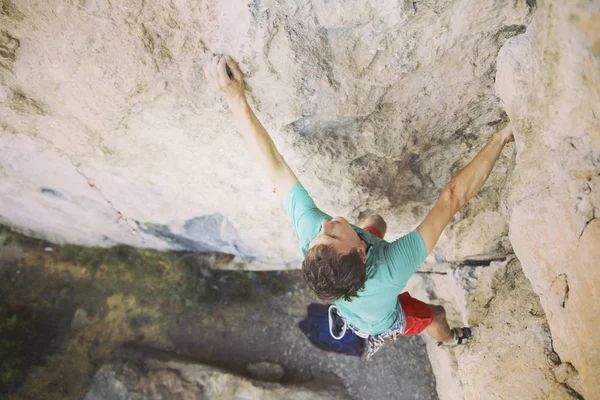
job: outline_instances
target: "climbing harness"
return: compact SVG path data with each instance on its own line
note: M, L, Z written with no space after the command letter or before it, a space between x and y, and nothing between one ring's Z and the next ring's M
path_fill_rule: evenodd
M399 315L398 319L391 328L381 334L371 335L353 326L349 321L335 305L331 305L328 311L329 327L331 336L336 339L343 337L347 329L351 330L358 336L367 340L368 347L366 359L368 360L388 341L396 340L398 336L404 334L406 327L406 319L405 314L399 302Z
M335 305L330 305L328 309L328 313L329 331L331 335L334 339L339 340L345 335L348 326L347 321L340 313Z

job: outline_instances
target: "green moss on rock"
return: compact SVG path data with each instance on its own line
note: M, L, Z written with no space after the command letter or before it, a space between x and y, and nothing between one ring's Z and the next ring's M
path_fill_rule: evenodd
M19 385L24 377L24 371L25 363L23 359L23 333L25 324L20 316L16 313L8 311L4 307L0 307L0 393L10 393Z

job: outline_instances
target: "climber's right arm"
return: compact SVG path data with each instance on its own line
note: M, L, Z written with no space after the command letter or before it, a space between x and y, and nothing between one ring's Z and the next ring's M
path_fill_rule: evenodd
M252 155L259 161L271 180L277 193L284 197L289 191L298 181L298 179L277 149L273 141L244 98L229 104L235 119L237 127L242 134Z
M230 57L214 56L212 60L207 63L204 68L205 75L211 84L226 100L233 114L237 126L245 140L252 155L258 160L265 170L273 183L276 192L284 197L288 192L299 180L296 176L277 149L270 136L247 103L244 91L243 75L237 64ZM227 67L231 70L231 78L228 74Z
M425 245L427 254L433 250L441 234L456 212L460 210L480 189L487 179L505 144L512 140L512 128L510 124L505 128L495 133L484 148L479 152L473 160L454 177L443 190L439 199L431 211L417 229L421 235Z

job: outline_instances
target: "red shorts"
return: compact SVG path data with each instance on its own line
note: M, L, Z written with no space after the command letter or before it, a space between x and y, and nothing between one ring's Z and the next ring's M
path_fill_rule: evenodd
M406 324L405 333L401 335L397 334L399 336L415 335L420 333L428 327L434 321L434 315L431 307L427 304L411 297L407 291L399 295L398 298L406 317ZM382 239L382 233L376 228L372 226L368 226L363 229Z
M427 304L411 297L407 291L399 295L398 298L406 317L406 324L405 333L399 336L415 335L420 333L428 327L434 321L434 315L431 307Z
M367 231L380 238L383 239L383 236L381 232L376 228L372 226L368 226L364 228L362 228L366 231Z

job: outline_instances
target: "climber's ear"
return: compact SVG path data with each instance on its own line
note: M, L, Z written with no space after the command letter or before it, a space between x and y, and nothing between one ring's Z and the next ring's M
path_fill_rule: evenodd
M357 248L358 253L361 258L362 262L366 264L366 253L361 247Z

